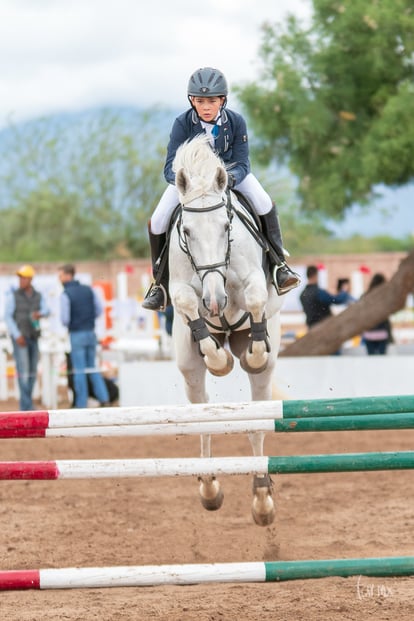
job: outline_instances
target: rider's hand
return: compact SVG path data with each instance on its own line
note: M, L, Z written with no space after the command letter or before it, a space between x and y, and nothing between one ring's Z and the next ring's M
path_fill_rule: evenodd
M234 176L230 173L228 173L227 189L231 190L236 184L236 180Z
M22 347L26 346L26 341L24 336L22 335L20 335L20 336L16 338L16 342L18 345Z

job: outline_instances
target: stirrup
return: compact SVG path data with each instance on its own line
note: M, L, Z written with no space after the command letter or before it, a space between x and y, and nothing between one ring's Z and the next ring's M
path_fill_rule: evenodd
M146 293L142 305L143 308L147 308L149 310L160 311L164 311L167 305L168 299L168 295L165 287L161 283L157 284L153 282ZM156 308L152 308L145 305L146 302L150 302L151 297L156 295L158 291L156 290L161 290L163 295L163 300L161 304Z
M278 265L275 265L272 271L271 270L273 283L279 296L283 295L287 293L293 289L299 286L301 282L301 280L298 274L289 268L285 262L283 262ZM278 271L283 268L287 268L292 275L296 277L296 281L293 284L281 287L279 286L277 278Z

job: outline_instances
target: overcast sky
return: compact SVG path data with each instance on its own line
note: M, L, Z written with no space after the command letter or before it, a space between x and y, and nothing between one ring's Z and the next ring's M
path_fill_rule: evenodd
M177 0L0 0L0 127L11 114L14 122L59 111L73 111L106 104L132 104L146 107L153 104L171 107L185 107L188 78L195 69L202 66L215 66L223 70L230 84L253 80L260 65L258 52L261 41L261 25L267 21L274 23L284 19L288 10L306 18L310 12L308 0L205 0L201 2Z

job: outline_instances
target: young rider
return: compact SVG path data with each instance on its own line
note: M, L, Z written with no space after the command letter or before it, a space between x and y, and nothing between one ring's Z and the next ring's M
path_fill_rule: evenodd
M299 276L289 268L285 261L280 226L276 208L270 197L250 170L249 150L246 123L241 115L226 108L228 89L226 80L222 72L213 68L207 67L196 70L190 77L188 87L188 97L191 108L176 118L171 131L164 171L164 175L168 185L159 202L148 225L154 278L158 281L149 290L142 304L144 308L154 310L162 309L167 304L168 269L165 264L160 274L160 256L166 241L166 233L172 213L179 202L172 165L178 148L182 143L204 132L210 137L211 144L228 169L228 187L237 189L249 199L261 221L263 232L273 252L268 254L274 283L279 295L284 294L300 284Z

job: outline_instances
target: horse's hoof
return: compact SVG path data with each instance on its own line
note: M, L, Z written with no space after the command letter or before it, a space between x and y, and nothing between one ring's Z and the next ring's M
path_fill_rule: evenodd
M274 522L275 515L275 508L272 496L273 483L271 477L267 474L262 477L255 475L253 482L253 492L254 494L252 508L252 515L255 523L260 526L267 526Z
M268 513L257 513L252 507L252 515L255 523L260 526L267 526L273 523L275 516L275 512L274 508Z
M201 503L204 508L209 511L214 511L220 509L223 503L224 499L224 493L223 493L219 482L214 478L210 481L206 481L200 480L200 486L199 490Z
M200 496L201 503L204 508L209 511L214 511L220 509L223 503L224 499L224 494L221 489L217 495L214 499L210 498L206 498L202 496Z
M208 367L207 366L208 370L212 375L220 377L224 376L230 373L232 370L234 366L234 360L232 355L228 350L224 350L226 354L226 364L223 369L215 369Z
M261 373L267 368L268 364L268 360L266 360L265 364L260 367L256 368L252 367L248 364L247 359L246 353L244 350L240 356L240 365L243 370L247 373L252 374L257 374Z

